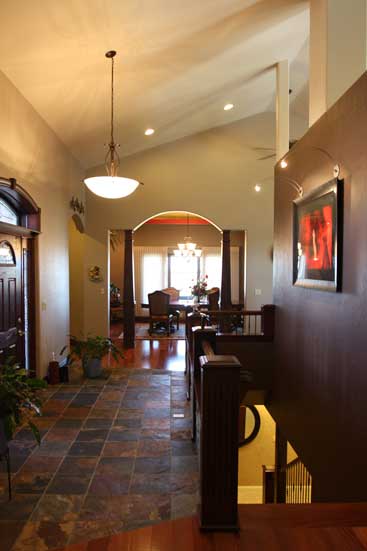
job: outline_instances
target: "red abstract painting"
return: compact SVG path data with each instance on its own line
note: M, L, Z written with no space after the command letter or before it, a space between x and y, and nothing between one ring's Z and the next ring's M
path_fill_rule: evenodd
M340 226L340 205L337 192L339 181L332 181L307 196L295 201L295 217L294 256L294 284L302 286L324 288L328 290L337 290L337 250L338 226Z

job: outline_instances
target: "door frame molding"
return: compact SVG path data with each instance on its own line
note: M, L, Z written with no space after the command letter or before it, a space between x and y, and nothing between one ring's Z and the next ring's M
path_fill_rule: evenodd
M41 230L41 210L33 199L25 189L17 183L16 179L0 177L0 198L4 199L17 213L20 219L20 225L14 225L0 222L0 233L26 238L29 245L27 248L29 256L28 269L29 316L29 325L31 329L29 332L29 375L34 377L36 374L36 348L37 336L36 313L36 256L35 252L36 248L36 239ZM23 243L21 249L22 273L22 281L23 279ZM21 308L24 309L24 303Z

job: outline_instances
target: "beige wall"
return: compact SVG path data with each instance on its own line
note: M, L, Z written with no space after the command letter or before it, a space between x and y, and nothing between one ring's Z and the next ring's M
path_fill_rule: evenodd
M275 459L275 424L272 418L268 412L265 406L258 405L257 408L260 414L261 420L261 424L259 433L255 439L247 445L239 448L239 486L262 486L262 465L273 466ZM249 423L251 421L249 413Z
M138 246L165 246L177 248L177 243L182 242L186 234L186 225L179 226L175 225L155 225L145 224L138 229L134 234L134 244ZM212 225L205 226L195 225L190 225L189 230L190 237L200 246L220 246L221 240L221 233Z
M0 175L5 178L14 177L31 195L41 209L41 234L37 239L37 324L38 328L37 349L37 374L44 375L53 351L57 354L65 343L69 332L69 292L68 223L71 213L68 205L72 195L84 199L80 185L82 173L79 165L43 120L4 75L0 72L0 133L1 137L0 156Z
M69 275L70 291L69 295L70 317L70 335L81 336L84 331L84 283L86 276L84 268L84 234L77 227L73 219L69 219Z
M274 126L275 118L274 113L265 113L252 118L185 138L141 153L122 160L120 173L130 177L134 176L145 183L132 195L124 199L111 201L87 194L88 217L87 232L90 236L88 257L108 272L107 233L109 229L134 228L147 219L161 212L179 210L194 212L212 221L222 229L247 230L247 304L249 308L258 308L261 304L272 302L272 264L269 252L272 244L273 226L273 160L259 161L260 154L255 147L272 145L275 130ZM107 285L86 288L86 330L94 329L103 334L108 333ZM260 181L263 188L261 193L256 193L253 186ZM101 173L105 170L101 167L90 171L89 175ZM255 295L255 288L262 291L262 295ZM104 286L105 297L100 293Z
M366 0L354 0L350 3L343 0L310 0L310 126L347 91L366 70L367 66L367 7Z

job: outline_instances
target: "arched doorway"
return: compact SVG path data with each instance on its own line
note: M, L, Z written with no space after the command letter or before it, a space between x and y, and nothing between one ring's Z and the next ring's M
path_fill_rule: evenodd
M35 307L35 240L40 231L40 210L29 194L13 179L0 178L0 326L0 361L4 361L4 358L12 356L33 376L36 371L36 330Z
M222 247L223 233L228 236L229 230L223 231L214 223L199 215L185 211L166 211L150 217L137 225L134 230L113 230L110 234L110 282L114 290L117 288L119 299L118 305L111 298L110 307L111 321L121 322L118 315L123 317L124 325L123 340L127 348L133 347L135 337L134 322L146 322L147 312L147 295L155 290L170 288L179 291L179 300L187 300L193 297L191 291L192 285L208 273L207 288L223 288L222 273L223 260ZM229 269L225 278L226 288L232 288L232 297L236 303L244 301L244 259L245 235L242 230L232 234L234 248L229 249L229 238L227 241L229 262L232 266L232 275ZM174 254L178 244L184 242L189 235L201 250L201 255L193 256L190 263ZM111 336L122 338L121 330L111 325ZM128 338L126 332L129 328Z

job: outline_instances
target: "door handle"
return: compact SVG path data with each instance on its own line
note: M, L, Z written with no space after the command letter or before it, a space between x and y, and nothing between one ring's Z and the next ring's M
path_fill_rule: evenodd
M17 332L19 337L20 336L21 337L25 335L25 332L19 329Z

